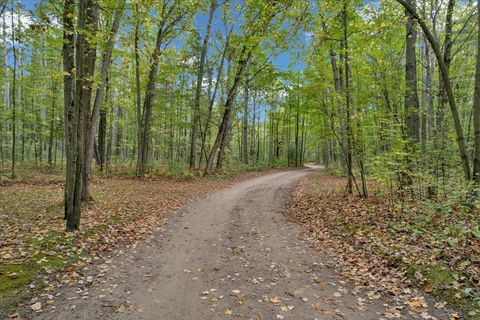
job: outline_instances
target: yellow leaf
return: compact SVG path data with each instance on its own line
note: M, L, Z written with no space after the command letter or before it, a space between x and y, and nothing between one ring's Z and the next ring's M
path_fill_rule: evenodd
M425 292L430 293L433 291L433 285L428 283L426 284L425 284L424 288Z
M413 308L419 308L423 307L424 302L423 298L419 297L421 298L414 298L407 302L410 307Z
M273 304L278 303L281 301L281 297L277 296L276 296L272 298L270 298L270 302L275 303Z

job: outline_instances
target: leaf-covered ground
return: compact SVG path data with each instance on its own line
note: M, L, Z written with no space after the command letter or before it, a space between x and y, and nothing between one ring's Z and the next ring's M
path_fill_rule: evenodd
M305 225L306 234L318 248L334 258L344 271L344 275L352 279L358 284L367 287L373 294L386 294L401 300L403 305L423 311L430 294L438 299L435 304L436 308L450 307L460 311L451 318L463 317L475 319L479 319L480 251L479 216L475 213L466 213L456 209L413 202L399 206L393 201L378 195L363 199L353 196L349 196L344 193L345 179L321 172L304 179L298 186L285 213L294 220L299 221ZM393 319L400 314L400 310L392 309L390 313ZM429 318L425 308L424 318Z
M102 255L123 244L128 246L140 239L145 238L154 231L162 228L166 214L176 211L187 202L205 194L228 186L235 182L262 174L257 172L251 172L228 177L213 177L182 181L165 178L161 179L139 180L127 178L96 178L92 184L91 191L95 201L82 209L81 230L74 234L64 232L63 207L63 179L61 175L36 171L25 174L28 178L11 181L5 181L0 184L0 259L0 319L7 315L17 303L26 298L38 294L48 294L59 281L65 283L83 281L74 270L96 260L102 261Z

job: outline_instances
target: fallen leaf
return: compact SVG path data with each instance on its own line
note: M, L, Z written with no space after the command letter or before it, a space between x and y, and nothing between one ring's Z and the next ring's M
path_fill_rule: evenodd
M36 311L40 311L42 307L42 306L41 302L37 302L33 304L29 307L33 310Z
M424 288L425 292L430 293L433 291L433 285L429 283L425 284Z

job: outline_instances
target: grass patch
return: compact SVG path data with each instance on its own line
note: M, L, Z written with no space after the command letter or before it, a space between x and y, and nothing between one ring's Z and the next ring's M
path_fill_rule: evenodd
M406 266L406 265L403 266L408 276L416 278L421 275L424 279L425 287L430 287L432 295L448 303L450 306L467 314L474 309L473 306L478 303L480 299L474 290L475 286L465 275L454 272L447 266L442 263L438 263L433 265L418 265L414 264ZM462 282L463 286L467 288L472 288L471 291L459 290L455 289L456 283Z
M38 269L33 269L32 266L25 264L0 264L0 309L8 312L12 310L14 306L18 303L21 298L21 294L24 288L35 279ZM16 277L12 278L13 273ZM2 316L8 316L6 314Z
M0 264L0 316L5 316L9 315L1 312L12 312L17 304L23 299L28 285L34 281L38 276L58 271L79 259L79 255L73 250L75 246L75 241L61 232L52 231L41 237L37 237L33 236L25 238L26 244L27 242L34 254L24 261L10 264Z

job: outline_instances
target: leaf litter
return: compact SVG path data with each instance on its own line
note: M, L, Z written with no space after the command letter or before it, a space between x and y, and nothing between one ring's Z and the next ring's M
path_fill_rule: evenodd
M477 261L480 244L480 239L473 236L465 237L466 246L452 246L441 236L445 228L461 221L441 220L436 213L422 208L416 202L401 211L386 199L375 195L365 199L347 195L344 191L345 179L326 173L320 172L303 179L297 186L285 211L285 215L293 221L304 225L304 237L313 243L316 248L326 253L342 271L342 275L354 281L356 288L368 290L368 300L380 299L381 295L393 297L396 306L387 306L386 318L398 318L404 312L417 314L424 319L436 319L428 313L434 309L459 308L460 312L450 312L450 319L457 319L459 314L466 318L474 318L480 314L480 297L479 293L480 275L480 264L470 263L464 261ZM418 218L435 223L426 223L421 231L415 229ZM431 294L435 295L438 299L432 299ZM320 309L321 305L312 305ZM364 303L359 300L359 307Z

